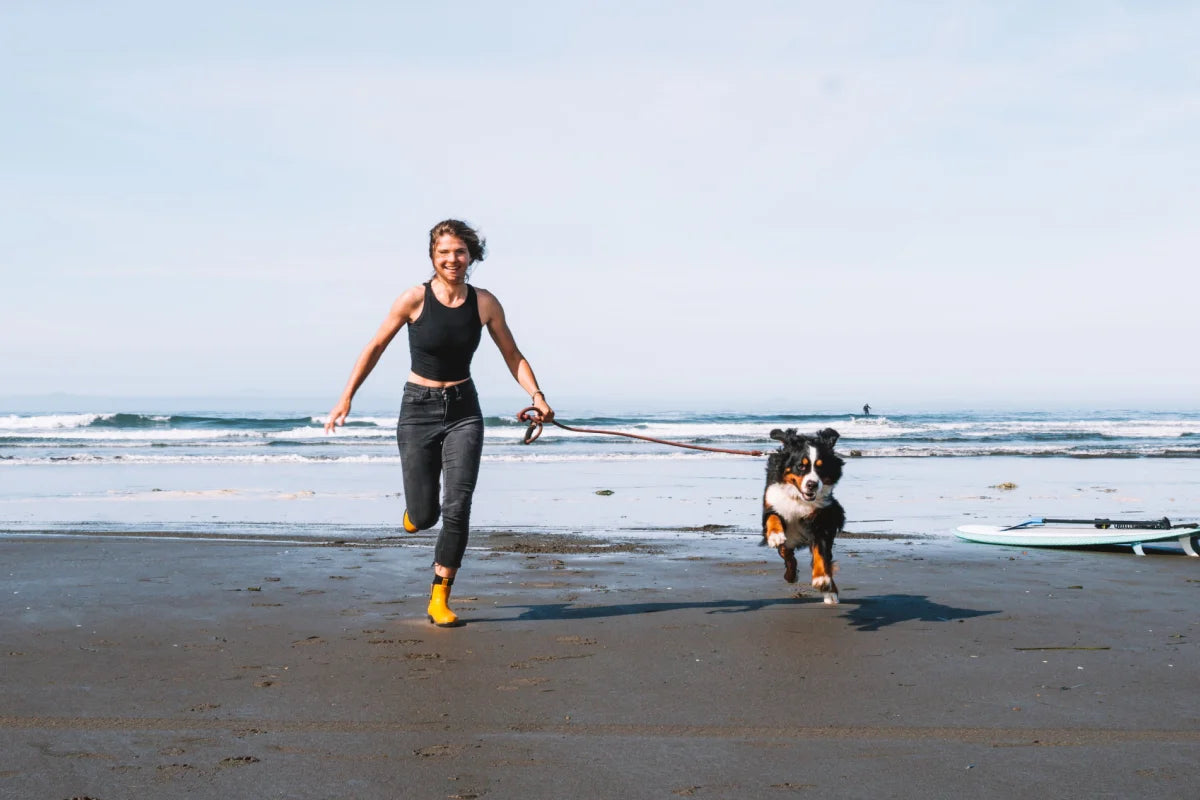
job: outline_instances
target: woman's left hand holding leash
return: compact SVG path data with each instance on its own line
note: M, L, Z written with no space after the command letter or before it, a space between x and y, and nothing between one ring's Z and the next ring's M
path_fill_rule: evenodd
M547 403L543 394L539 392L533 398L533 406L537 411L543 423L548 423L552 421L554 417L554 411Z

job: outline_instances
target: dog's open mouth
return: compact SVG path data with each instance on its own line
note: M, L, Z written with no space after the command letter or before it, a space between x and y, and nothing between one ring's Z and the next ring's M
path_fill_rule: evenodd
M802 484L796 481L786 481L785 486L794 498L807 502L812 502L817 498L820 488L819 484Z

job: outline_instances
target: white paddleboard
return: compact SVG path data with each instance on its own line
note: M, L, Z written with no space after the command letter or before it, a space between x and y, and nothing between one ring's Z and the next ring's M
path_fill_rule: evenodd
M960 538L979 543L1029 547L1055 547L1121 545L1132 546L1137 555L1145 555L1141 545L1154 542L1177 541L1189 556L1200 556L1200 524L1168 529L1143 528L1139 529L1099 528L1094 525L1060 525L1028 523L1020 526L966 525L958 527L955 534Z

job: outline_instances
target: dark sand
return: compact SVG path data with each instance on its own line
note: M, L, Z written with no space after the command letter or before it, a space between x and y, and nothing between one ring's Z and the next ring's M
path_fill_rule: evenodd
M1200 781L1200 560L1168 552L1011 550L949 541L839 541L841 606L825 606L817 593L784 584L779 557L736 536L588 554L568 537L532 547L528 536L480 535L455 588L454 605L469 625L438 630L424 620L430 548L93 537L7 537L0 540L0 797L7 798L636 798L834 798L1195 797Z

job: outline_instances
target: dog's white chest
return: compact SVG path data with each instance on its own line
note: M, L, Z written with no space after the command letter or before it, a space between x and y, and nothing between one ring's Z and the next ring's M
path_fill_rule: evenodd
M823 492L813 501L805 501L794 487L788 484L773 484L766 489L765 500L786 523L793 523L810 517L818 510L829 503Z

